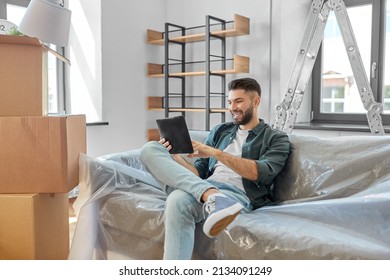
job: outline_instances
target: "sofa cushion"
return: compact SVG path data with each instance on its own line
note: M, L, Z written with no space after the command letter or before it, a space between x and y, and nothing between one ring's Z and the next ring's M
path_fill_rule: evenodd
M298 135L290 135L291 148L291 152L285 167L275 181L274 190L277 197L282 201L294 200L295 202L303 200L314 200L347 197L358 193L370 188L370 192L374 191L372 187L389 176L390 170L390 138L387 136L346 136L327 138L320 138Z

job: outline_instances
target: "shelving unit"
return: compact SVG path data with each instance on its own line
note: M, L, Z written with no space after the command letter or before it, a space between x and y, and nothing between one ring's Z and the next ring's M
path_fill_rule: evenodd
M225 108L226 96L225 88L226 83L225 76L229 74L249 73L249 57L239 55L235 55L231 58L226 58L226 38L249 34L249 18L236 14L233 21L228 21L210 16L206 16L206 25L185 28L174 24L166 23L164 32L147 29L147 44L164 46L165 54L164 64L148 63L147 68L147 76L151 78L165 78L165 92L164 96L151 96L147 97L147 110L160 110L165 112L165 117L169 117L170 113L180 113L185 117L186 112L203 112L205 115L205 130L210 130L210 114L220 114L222 123L225 119L225 114L229 110ZM205 76L205 94L201 96L190 96L185 93L185 82L187 77L194 77L196 76ZM205 41L205 61L186 61L186 45L189 43ZM187 107L185 101L190 98L204 98L204 105L200 107ZM221 78L221 89L217 92L211 92L210 87L212 76ZM219 40L221 44L221 53L217 55L212 53L210 43L213 40ZM170 81L173 79L178 79L180 83L181 92L170 93ZM147 135L148 140L159 140L158 129L149 129ZM171 53L170 50L174 45L178 45L180 50L179 58L170 58ZM199 64L204 67L202 70L190 71L186 71L187 65ZM220 98L220 107L216 108L211 108L211 99ZM198 29L203 29L201 33L190 34L186 33ZM230 29L225 26L230 24L234 25ZM227 62L233 65L227 68ZM218 67L214 66L219 63ZM171 105L175 102L175 106Z

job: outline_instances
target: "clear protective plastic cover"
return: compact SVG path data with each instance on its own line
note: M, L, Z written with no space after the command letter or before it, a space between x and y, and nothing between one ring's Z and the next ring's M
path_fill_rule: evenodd
M193 259L390 259L390 136L345 136L330 138L317 138L293 134L289 135L291 143L291 153L284 169L275 181L274 190L280 202L276 205L263 207L250 213L242 213L216 238L210 239L203 234L201 225L197 225ZM81 155L80 160L80 176L79 195L74 205L78 216L78 220L72 243L69 259L161 259L163 254L164 230L164 211L166 194L154 179L145 169L139 159L139 149L97 158ZM191 132L192 139L201 140L206 134L202 132Z

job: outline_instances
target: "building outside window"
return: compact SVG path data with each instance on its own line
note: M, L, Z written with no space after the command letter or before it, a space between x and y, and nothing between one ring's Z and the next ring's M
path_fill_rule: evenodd
M350 102L346 101L351 94L352 77L348 76L345 76L339 73L334 73L324 73L323 78L323 87L321 108L323 112L341 113L347 111L346 105L348 108Z

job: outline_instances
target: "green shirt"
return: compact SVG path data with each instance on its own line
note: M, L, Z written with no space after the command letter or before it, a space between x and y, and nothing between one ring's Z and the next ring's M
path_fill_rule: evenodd
M255 209L265 205L271 204L275 202L275 198L272 189L274 179L280 172L283 168L290 152L290 144L288 136L284 133L274 129L260 119L260 122L254 129L250 130L245 143L242 148L242 158L255 160L258 168L258 178L254 181L242 178L245 191L252 204ZM227 122L216 126L210 132L205 142L205 144L218 149L223 150L234 140L236 132L239 126L231 122ZM213 173L217 160L211 157L209 158L200 158L196 160L194 164L201 178L206 179Z

